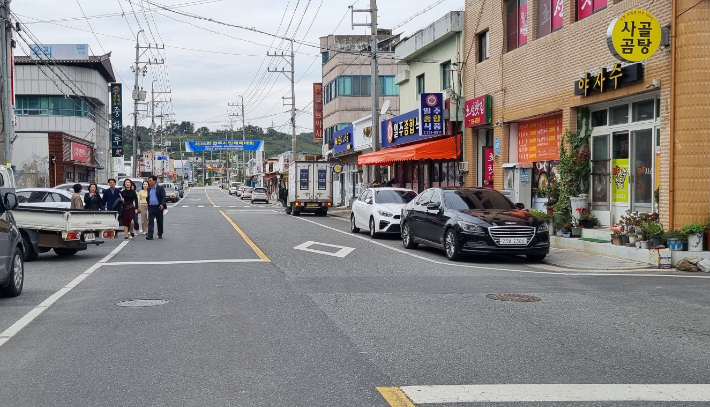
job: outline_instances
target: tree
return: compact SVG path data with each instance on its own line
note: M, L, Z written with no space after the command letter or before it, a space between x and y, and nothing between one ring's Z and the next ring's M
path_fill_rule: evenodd
M203 127L198 128L195 132L197 134L206 134L210 133L210 131L208 127L203 126Z

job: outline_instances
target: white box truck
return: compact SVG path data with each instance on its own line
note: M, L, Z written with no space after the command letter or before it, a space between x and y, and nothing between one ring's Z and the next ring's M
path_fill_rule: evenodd
M304 161L291 162L289 168L288 189L286 203L286 213L297 216L304 212L310 212L320 216L326 216L328 208L332 206L333 199L332 182L332 165L328 162Z

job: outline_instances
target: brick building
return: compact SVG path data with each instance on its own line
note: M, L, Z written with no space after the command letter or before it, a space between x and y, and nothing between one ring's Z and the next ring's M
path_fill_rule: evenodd
M471 163L466 178L467 185L482 185L486 177L484 169L492 168L492 187L501 190L521 189L512 196L533 207L541 207L544 199L531 196L532 188L555 174L556 160L554 147L563 131L577 132L578 115L585 114L591 123L592 176L590 180L590 207L603 225L613 223L628 209L648 212L656 210L653 191L659 187L661 221L668 226L681 226L695 220L706 221L710 207L710 148L708 103L710 15L707 2L679 1L672 5L670 1L596 0L509 0L488 2L466 1L466 46L468 58L465 65L466 101L488 95L493 105L490 122L466 128L464 160ZM654 15L660 26L660 46L651 56L639 63L624 61L612 54L607 43L607 30L615 18L633 9L641 9ZM695 4L696 11L677 17L674 46L672 17ZM613 169L626 168L628 178L617 185ZM531 135L540 126L550 131L530 144ZM600 71L607 79L602 92L593 82ZM615 84L608 76L622 72L624 79ZM676 113L676 130L672 131L674 105ZM672 63L675 59L676 73L672 76ZM691 48L698 58L689 59Z

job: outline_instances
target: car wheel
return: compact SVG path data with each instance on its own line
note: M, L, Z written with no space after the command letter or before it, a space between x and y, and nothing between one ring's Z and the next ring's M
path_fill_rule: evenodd
M370 237L374 239L378 237L376 230L376 226L375 223L374 218L371 217L369 223L369 231Z
M351 226L351 233L358 233L360 232L360 228L357 227L355 222L355 218L353 214L351 214L350 224Z
M53 248L54 252L60 257L66 257L71 256L77 253L78 251L77 249L57 248Z
M405 222L402 228L402 234L401 232L402 237L403 245L406 249L415 249L418 247L418 243L415 243L412 235L410 226L409 222Z
M35 260L38 256L38 253L35 251L33 246L28 236L24 233L22 233L22 237L24 246L24 261L26 262Z
M458 244L455 233L453 229L448 229L445 236L445 249L448 260L454 261L459 260L461 256L459 251Z
M528 260L538 262L544 260L547 254L545 253L541 254L527 254L526 256Z
M19 248L15 248L12 259L10 278L7 287L0 287L0 294L7 297L16 297L20 295L22 291L24 282L24 268L23 255Z
M292 213L292 209L291 206L285 206L285 210L286 214L290 214Z
M292 207L291 214L294 216L300 216L300 211L298 211L294 208L296 207Z

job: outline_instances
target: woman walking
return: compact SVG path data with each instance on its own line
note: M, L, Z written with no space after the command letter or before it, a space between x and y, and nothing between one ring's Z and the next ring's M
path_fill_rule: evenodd
M93 183L89 185L89 192L86 193L84 197L84 209L91 210L102 210L104 209L102 197L97 193L97 184Z
M134 216L134 230L138 233L140 229L139 218L139 203L136 207L137 211ZM135 183L132 183L132 187L130 188L134 191L137 191L137 187Z
M133 183L129 178L124 181L124 187L121 193L121 200L123 203L122 222L124 226L125 239L129 239L129 230L130 232L130 238L135 237L134 230L134 218L138 211L138 198L136 192L132 189Z
M141 229L143 234L147 234L148 226L148 193L149 185L148 181L143 181L141 190L138 194L139 206L141 217Z

